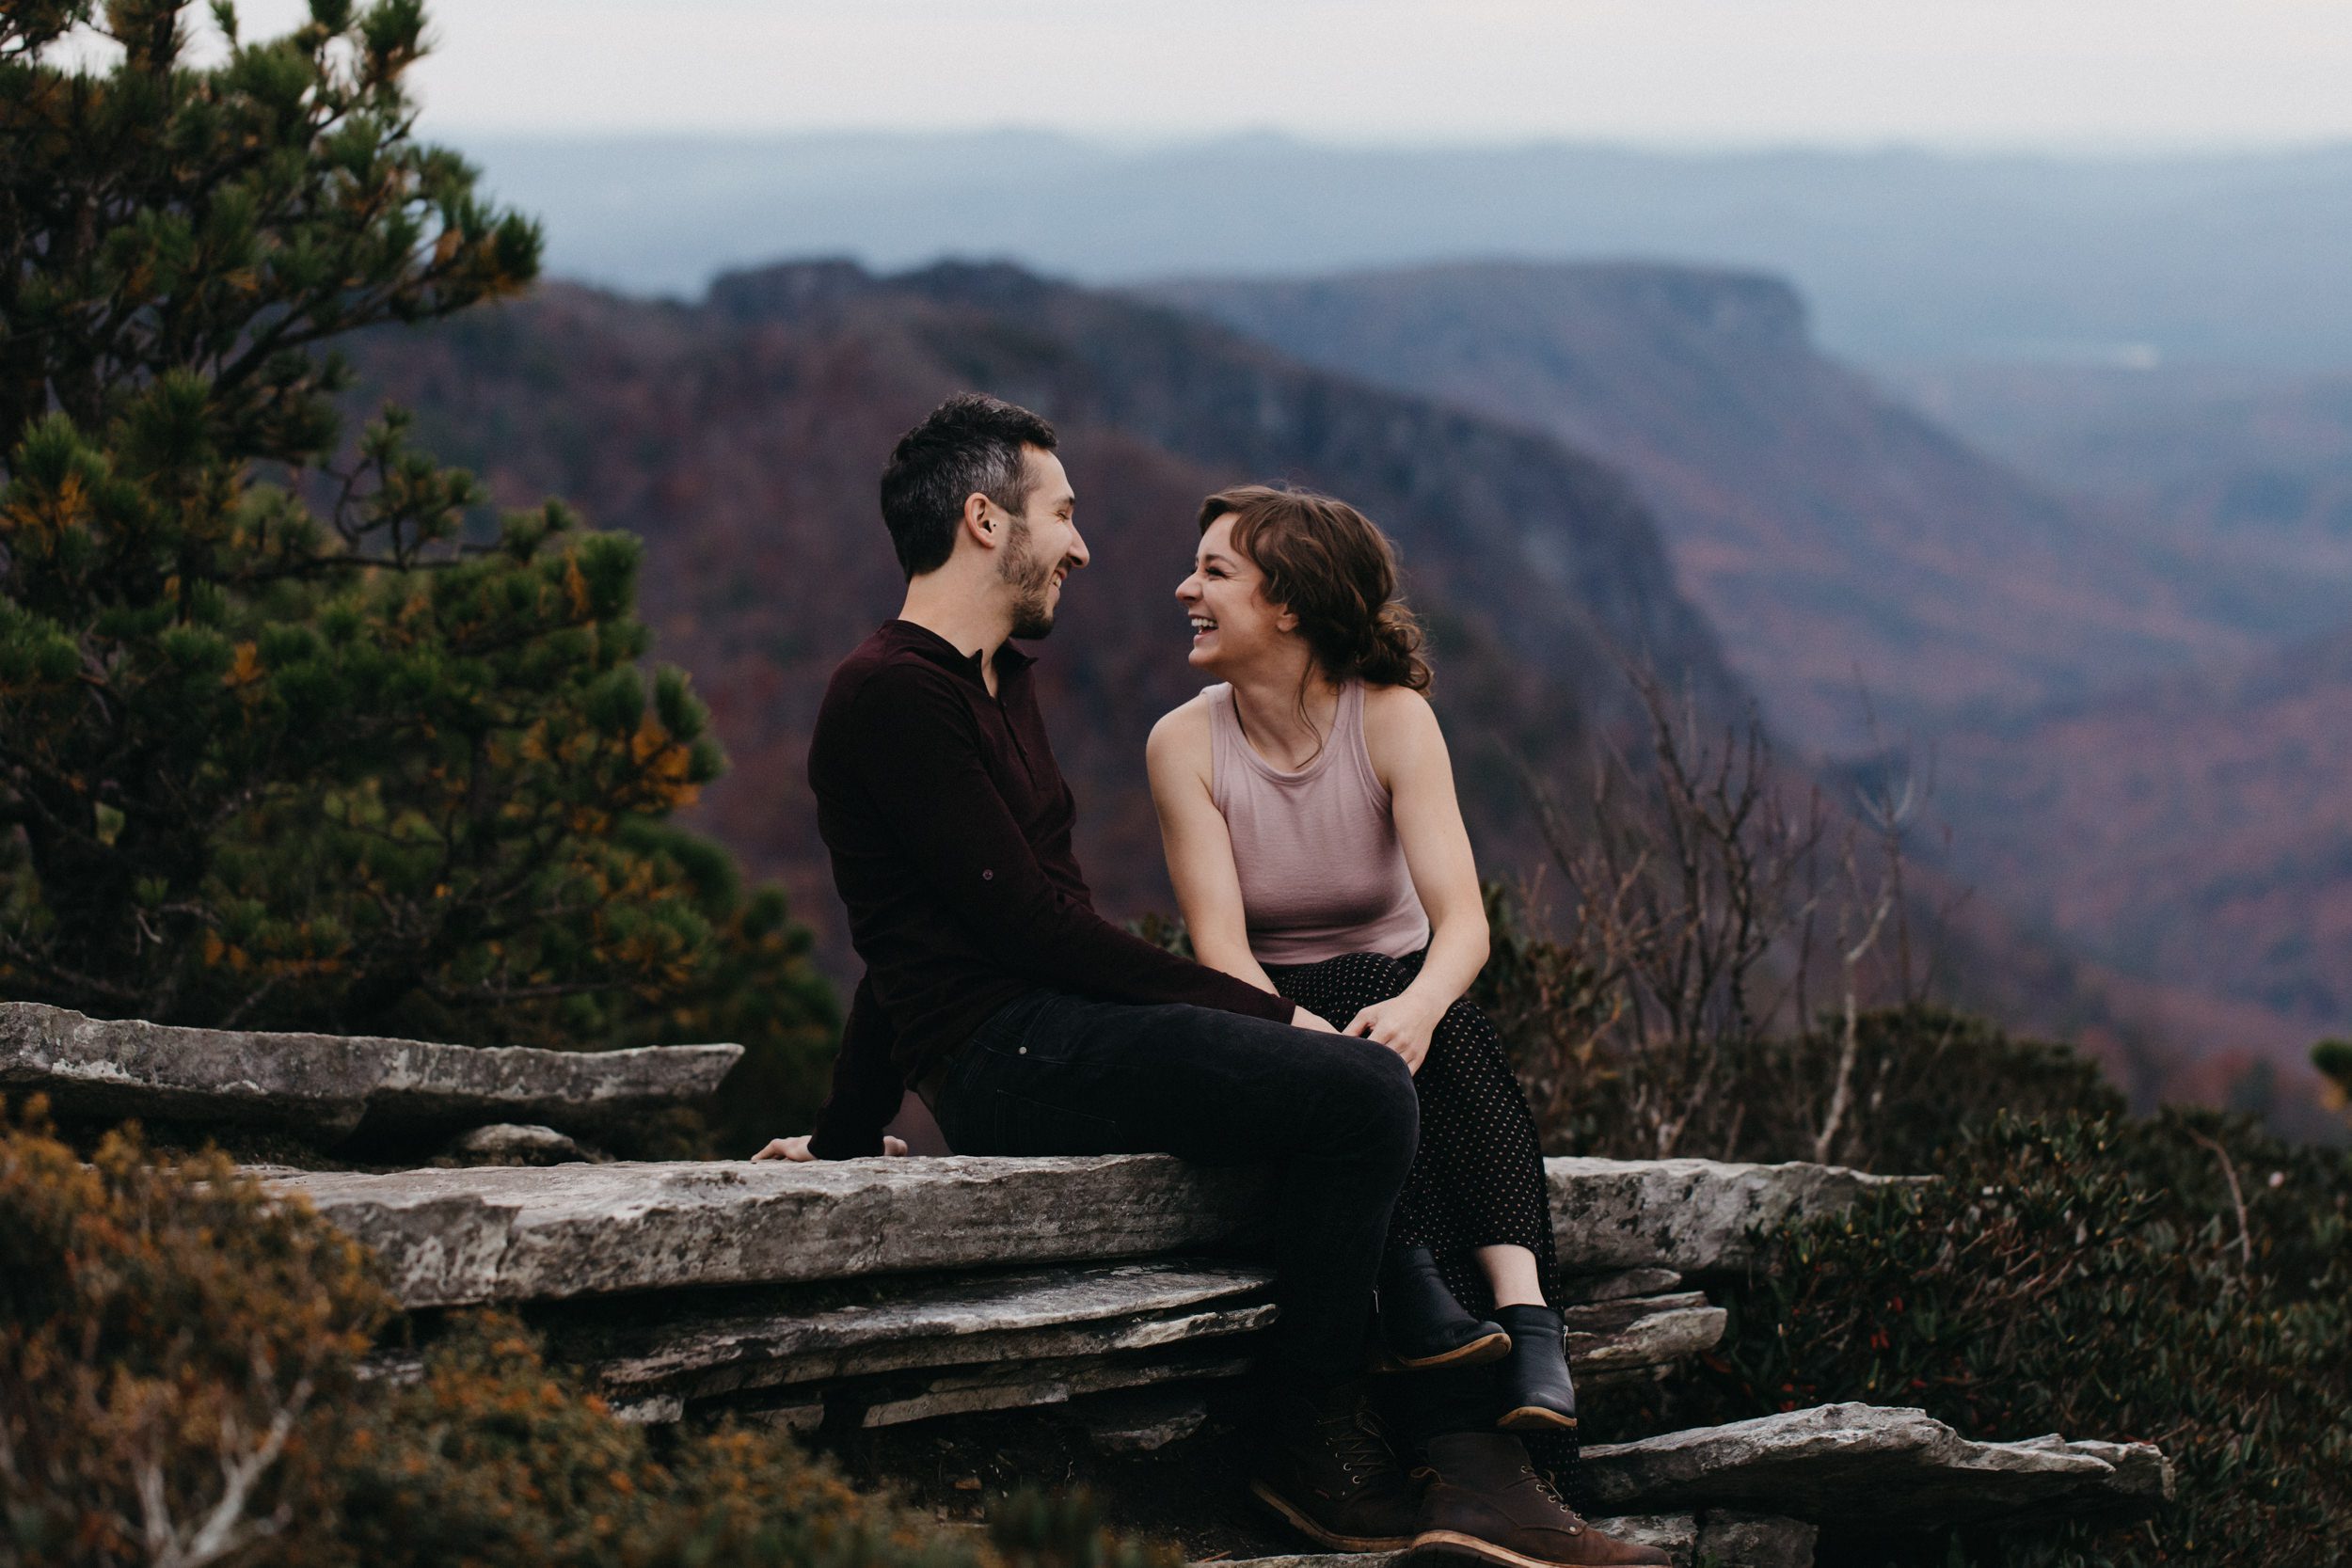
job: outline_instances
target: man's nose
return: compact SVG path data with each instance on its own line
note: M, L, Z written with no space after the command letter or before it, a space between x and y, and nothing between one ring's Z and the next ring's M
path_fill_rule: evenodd
M1090 554L1081 535L1073 529L1071 537L1070 546L1065 558L1073 567L1082 567L1088 564L1090 559Z

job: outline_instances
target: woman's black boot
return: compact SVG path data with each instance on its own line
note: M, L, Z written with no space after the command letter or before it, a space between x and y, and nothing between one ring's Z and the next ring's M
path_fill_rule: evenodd
M1498 1307L1492 1316L1509 1332L1511 1346L1508 1359L1496 1374L1502 1388L1502 1413L1496 1423L1501 1430L1518 1433L1572 1430L1578 1425L1575 1391L1565 1360L1563 1318L1558 1311L1546 1307L1524 1305Z
M1445 1284L1429 1247L1420 1246L1390 1251L1384 1259L1375 1293L1386 1370L1419 1370L1437 1368L1474 1366L1500 1359L1510 1353L1511 1339L1498 1323L1472 1318L1457 1302Z

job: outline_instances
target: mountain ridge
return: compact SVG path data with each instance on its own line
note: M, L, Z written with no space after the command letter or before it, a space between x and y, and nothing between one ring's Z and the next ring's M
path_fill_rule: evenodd
M1628 473L1661 524L1685 583L1723 633L1732 664L1760 693L1774 722L1817 752L1867 751L1882 743L1879 725L1932 733L1959 721L2126 683L2153 670L2251 653L2268 634L2244 610L2275 585L2202 561L2193 570L1988 459L1814 347L1805 302L1786 282L1757 273L1644 263L1481 262L1354 273L1303 281L1205 279L1152 287L1147 295L1199 311L1319 364L1548 432Z

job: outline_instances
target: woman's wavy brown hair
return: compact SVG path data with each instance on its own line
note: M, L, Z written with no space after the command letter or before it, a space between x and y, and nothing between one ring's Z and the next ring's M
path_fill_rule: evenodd
M1320 667L1335 682L1359 677L1369 684L1427 691L1433 672L1422 655L1424 635L1415 616L1399 598L1394 548L1384 533L1356 509L1335 499L1306 491L1254 484L1225 489L1203 499L1198 524L1203 534L1220 516L1233 515L1232 545L1262 571L1267 602L1292 611Z

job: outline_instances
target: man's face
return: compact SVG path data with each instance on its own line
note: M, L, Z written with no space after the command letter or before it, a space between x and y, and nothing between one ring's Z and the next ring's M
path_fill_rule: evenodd
M1012 638L1040 639L1051 632L1064 578L1089 562L1089 555L1074 523L1074 496L1062 465L1055 454L1033 448L1024 450L1029 485L1025 512L1009 516L1008 540L998 561L999 577L1009 586L1013 596Z

